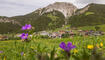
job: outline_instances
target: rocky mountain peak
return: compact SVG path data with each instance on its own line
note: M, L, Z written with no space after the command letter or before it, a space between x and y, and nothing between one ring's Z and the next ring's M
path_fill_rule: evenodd
M56 2L54 3L47 6L48 7L41 8L35 11L36 12L37 12L41 15L45 13L50 12L55 10L61 12L65 17L69 17L73 15L77 9L77 7L70 3L64 2Z

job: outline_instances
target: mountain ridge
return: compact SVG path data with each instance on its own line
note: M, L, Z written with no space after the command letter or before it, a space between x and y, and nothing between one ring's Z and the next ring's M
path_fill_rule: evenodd
M70 3L66 2L56 2L54 3L49 5L43 8L38 9L34 12L37 13L38 12L41 16L42 14L50 12L54 10L61 12L65 17L69 17L72 16L77 9L78 8L74 5Z
M4 29L1 29L0 32L0 33L15 32L15 31L20 32L21 26L27 24L32 24L33 27L35 27L35 30L33 31L36 31L49 30L55 29L63 26L64 24L65 26L65 22L69 22L67 23L73 27L84 26L91 25L104 24L105 20L104 22L104 18L105 14L102 13L105 13L104 9L105 5L97 4L93 4L93 3L88 5L85 7L81 9L76 8L73 4L65 2L57 2L52 4L51 4L43 8L38 9L28 14L19 16L9 17L2 17L1 15L0 19L1 19L6 18L4 22L1 22L0 24L4 26L1 26L1 28L3 27ZM12 21L18 22L18 25L17 23L13 24L13 22L8 23L4 23L7 20L8 22L9 20ZM15 24L18 27L16 28L15 29ZM65 11L63 14L63 10L65 10ZM63 6L63 8L60 7ZM69 12L69 13L66 12L70 11ZM95 17L96 19L96 20L94 19ZM58 11L61 10L62 10L62 11ZM9 27L7 26L10 25ZM69 9L68 7L69 5ZM58 7L55 7L56 6ZM61 8L58 8L59 7Z

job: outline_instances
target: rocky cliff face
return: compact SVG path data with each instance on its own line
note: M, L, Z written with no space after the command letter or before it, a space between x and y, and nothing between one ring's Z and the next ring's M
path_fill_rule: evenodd
M0 23L9 23L16 24L21 26L22 25L18 22L12 19L6 18L0 18Z
M51 4L44 8L41 8L35 11L36 14L37 12L41 15L45 13L50 12L54 10L61 12L65 17L65 18L68 17L72 16L75 12L77 9L77 7L70 3L64 2L58 2Z

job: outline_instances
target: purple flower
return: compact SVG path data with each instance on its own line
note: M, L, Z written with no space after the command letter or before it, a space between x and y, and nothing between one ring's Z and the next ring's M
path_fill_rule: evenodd
M64 51L69 52L71 49L76 48L74 45L73 46L71 42L68 42L67 46L64 42L61 42L60 46L59 44L60 48L64 49Z
M21 56L25 55L24 54L24 52L21 52Z
M22 30L26 30L27 29L24 25L22 28Z
M31 24L27 24L21 28L23 29L21 30L28 30L32 28Z
M27 34L23 33L20 35L21 39L28 39L28 32Z
M3 53L3 51L0 51L0 53Z

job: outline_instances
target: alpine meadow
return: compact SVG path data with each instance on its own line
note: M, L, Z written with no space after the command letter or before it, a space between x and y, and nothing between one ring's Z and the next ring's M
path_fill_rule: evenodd
M75 3L69 2L65 0L60 2L56 0L54 1L57 1L53 3L49 3L48 5L41 7L38 7L38 9L34 10L34 11L27 14L20 15L14 15L16 14L18 14L19 10L23 6L25 11L26 8L32 8L28 6L36 5L37 6L37 4L30 4L32 0L30 0L30 2L22 0L22 2L18 2L20 3L10 0L3 0L5 1L0 1L0 11L4 11L0 13L1 14L5 14L1 16L0 17L0 60L105 60L105 4L103 0L103 3L98 3L96 2L98 1L94 0L94 2L88 3L88 0L86 0L83 4L83 1L82 0L78 0L81 2L76 3L76 0ZM15 11L14 14L10 8L16 7L17 6L21 6L21 7L16 9L12 9ZM12 13L8 15L5 15L6 12L7 11L2 9L6 8L7 10L8 8L8 12L12 12ZM79 4L81 5L88 4L84 7L80 8ZM42 4L38 4L38 5L39 6L46 3L43 2ZM32 1L38 3L40 0L38 1ZM13 15L15 16L12 16L10 17L9 15ZM45 2L51 2L49 1L45 0L47 1ZM3 5L7 7L3 7ZM78 5L79 7L75 6ZM24 5L27 4L29 5Z

